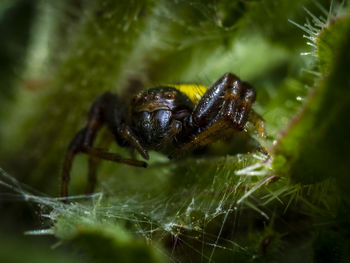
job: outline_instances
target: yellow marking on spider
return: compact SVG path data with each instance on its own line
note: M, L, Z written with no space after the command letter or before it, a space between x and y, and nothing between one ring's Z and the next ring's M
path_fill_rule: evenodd
M203 85L193 84L170 84L166 86L168 86L172 87L187 95L196 105L207 89L207 87Z

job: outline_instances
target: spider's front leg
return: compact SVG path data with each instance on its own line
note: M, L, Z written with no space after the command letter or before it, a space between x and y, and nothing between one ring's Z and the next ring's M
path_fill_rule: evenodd
M91 107L88 117L88 123L83 129L78 132L71 142L67 150L62 173L61 197L68 197L68 185L70 178L70 173L73 161L77 153L84 153L90 155L89 164L89 168L87 192L93 192L96 181L96 158L117 162L139 167L146 167L147 163L137 160L124 158L116 154L108 152L102 149L94 148L93 145L96 136L102 125L107 124L108 127L114 135L117 143L121 146L133 146L146 159L148 159L148 153L143 148L139 142L125 122L126 110L121 100L115 95L108 92L97 99Z
M230 73L226 73L210 88L205 93L194 110L185 127L191 131L186 133L191 136L191 140L182 144L176 151L172 153L170 157L175 157L185 152L191 151L196 148L204 146L216 140L226 137L234 132L241 131L243 130L248 118L252 105L256 98L256 93L252 86L246 82L242 82L238 77Z

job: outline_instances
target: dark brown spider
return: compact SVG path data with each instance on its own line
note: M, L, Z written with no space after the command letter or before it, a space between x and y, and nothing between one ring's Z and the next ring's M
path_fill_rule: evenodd
M171 158L204 146L218 139L229 136L235 132L243 130L251 111L251 107L256 98L256 93L253 87L246 82L241 81L238 77L230 73L226 73L204 93L197 104L177 88L179 85L172 85L156 87L142 92L134 97L128 110L127 103L114 94L106 92L94 102L89 112L87 125L81 130L77 134L70 144L67 151L62 174L62 184L61 193L62 197L68 197L68 186L73 159L77 153L85 153L93 157L145 168L147 163L134 159L128 159L92 146L99 128L106 124L113 134L118 145L125 147L131 147L137 150L145 160L149 159L148 150L154 150L166 154ZM87 189L88 194L93 192L96 181L95 170L89 167L89 183ZM259 119L258 129L262 130L263 122Z

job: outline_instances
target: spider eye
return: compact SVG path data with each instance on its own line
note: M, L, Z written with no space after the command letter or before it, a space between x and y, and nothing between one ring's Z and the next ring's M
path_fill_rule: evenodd
M170 99L174 99L175 95L175 94L171 92L167 92L166 94L165 92L165 98Z
M132 100L132 104L133 102L134 104L140 102L138 101L142 98L141 97L139 93L138 95L134 96Z

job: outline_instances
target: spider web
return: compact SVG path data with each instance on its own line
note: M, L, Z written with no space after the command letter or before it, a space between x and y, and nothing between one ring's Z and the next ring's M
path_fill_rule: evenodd
M211 262L216 252L225 251L229 253L237 253L255 257L250 250L235 239L238 224L245 225L241 221L252 211L263 219L269 219L269 213L254 205L253 193L259 189L272 178L269 174L271 162L265 155L257 154L240 154L233 157L206 159L188 159L178 163L166 162L156 162L142 174L136 169L122 167L106 181L102 182L100 192L91 195L71 196L67 205L62 203L60 198L45 196L22 184L2 170L0 184L17 193L17 197L39 205L42 218L47 220L43 227L26 233L35 235L52 234L61 237L59 226L62 222L66 224L77 225L83 221L92 223L99 222L124 225L134 236L144 238L148 244L157 243L166 244L168 251L167 255L172 261L179 262L186 261L183 255L206 262ZM195 177L190 176L197 167L205 167ZM124 169L129 169L127 174ZM188 171L183 173L184 169Z

